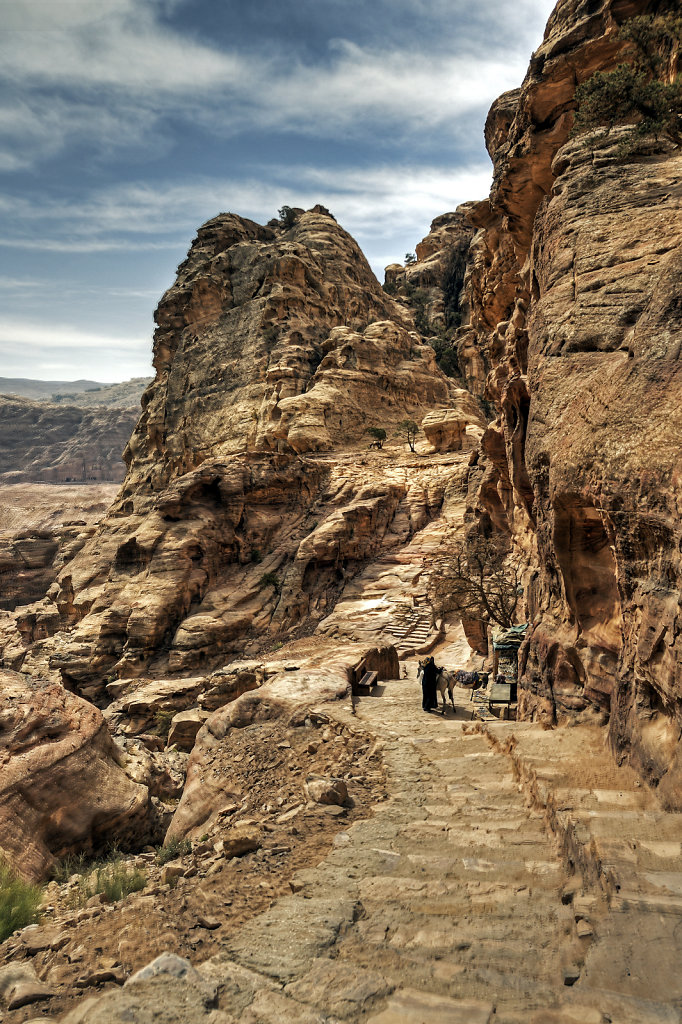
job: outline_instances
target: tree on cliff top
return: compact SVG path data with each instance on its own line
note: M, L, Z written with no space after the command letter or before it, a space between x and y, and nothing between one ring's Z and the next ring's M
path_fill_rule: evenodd
M442 563L438 572L432 574L429 585L429 598L438 616L454 610L462 617L479 621L485 625L490 622L507 629L514 625L516 612L522 592L520 566L509 556L505 545L492 539L479 538L469 547L465 548L464 543L456 545L451 557Z
M682 81L679 74L672 80L672 74L678 60L682 33L682 15L670 14L640 16L629 19L621 26L619 35L630 43L630 61L619 64L613 71L596 73L578 87L575 94L577 108L572 135L602 127L608 132L618 124L634 124L633 141L644 136L667 136L678 144L682 141ZM632 147L625 143L624 152Z
M297 220L297 214L295 210L287 205L285 205L278 210L279 220L280 225L283 229L287 230L294 226Z

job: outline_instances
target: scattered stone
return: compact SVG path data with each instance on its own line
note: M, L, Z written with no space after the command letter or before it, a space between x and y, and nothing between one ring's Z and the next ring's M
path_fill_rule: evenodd
M197 922L199 926L208 930L214 930L220 928L223 923L217 918L205 915L197 915Z
M8 1010L14 1010L30 1004L50 998L55 995L55 990L44 984L40 981L32 965L12 963L0 969L0 996L6 1004Z
M56 949L60 947L53 945L57 939L57 933L48 931L37 926L30 926L22 931L20 935L21 942L29 956L33 956L40 952L50 949Z
M348 796L347 786L343 780L338 778L327 778L319 776L309 776L306 780L305 791L309 800L315 803L341 805L347 800Z
M110 982L123 985L126 979L127 974L124 968L120 967L103 967L85 973L79 976L74 983L77 988L82 988L96 986Z
M226 833L222 841L222 853L225 858L238 857L259 849L262 842L260 826L245 822L235 826Z
M347 813L346 808L338 805L325 805L323 808L324 813L332 817L338 817L343 816Z
M178 861L171 861L164 865L161 872L161 885L169 884L172 880L183 876L185 872L185 867Z
M580 919L576 925L577 936L584 939L593 935L593 928L587 919Z
M209 716L208 711L193 708L176 714L171 721L168 737L168 746L175 745L181 750L190 751L193 747L199 730Z

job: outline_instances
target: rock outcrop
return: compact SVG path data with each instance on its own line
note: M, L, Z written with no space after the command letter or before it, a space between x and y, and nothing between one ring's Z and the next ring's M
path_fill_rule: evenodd
M680 482L682 447L677 421L682 391L680 257L680 150L661 139L625 149L620 144L631 128L569 139L576 84L619 63L626 45L617 30L626 18L659 10L655 3L558 3L521 89L495 103L486 125L486 139L495 168L491 198L474 209L471 219L480 229L473 240L466 288L471 316L466 327L488 373L485 390L500 414L483 437L480 458L470 477L470 529L510 535L527 559L527 613L532 625L522 659L521 711L555 720L595 703L610 713L610 741L617 754L629 757L675 806L680 806L682 659L680 644Z
M0 492L0 609L9 611L38 602L44 597L56 576L84 545L94 532L96 523L104 514L115 497L117 489L114 485L103 484L73 485L18 484L4 486Z
M294 227L262 226L227 213L201 228L176 281L159 305L153 354L158 377L143 396L143 413L125 452L129 472L117 501L91 541L58 577L47 602L53 636L28 645L9 631L4 642L4 659L14 668L51 673L92 699L101 695L112 677L162 676L218 667L258 638L288 630L331 609L346 580L388 543L403 544L425 521L410 511L416 496L407 471L391 472L389 452L366 454L369 426L391 430L405 416L420 422L429 411L461 408L461 391L438 369L433 351L412 328L410 312L380 289L357 245L322 207L298 215ZM439 511L429 500L427 517Z
M42 879L58 858L71 852L97 850L109 842L145 842L149 838L147 817L149 797L147 789L130 781L117 762L116 750L100 711L86 701L57 684L16 673L2 672L0 680L0 732L3 738L0 753L0 849L25 879Z
M385 269L385 288L408 307L413 316L415 327L436 351L439 364L445 373L467 387L475 395L482 396L485 374L479 350L468 343L470 332L459 328L468 321L467 295L463 288L471 244L475 231L471 218L477 204L470 202L459 206L456 211L439 216L432 222L429 233L416 247L416 261L404 265L394 263Z

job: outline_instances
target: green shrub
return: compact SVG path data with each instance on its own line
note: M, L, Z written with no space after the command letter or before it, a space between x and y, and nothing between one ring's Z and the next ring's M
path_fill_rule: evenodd
M377 427L369 427L367 431L369 434L377 444L379 448L382 448L383 444L387 437L387 433L385 429Z
M259 581L259 589L262 589L266 587L272 587L279 593L281 589L281 583L278 576L273 572L267 572L262 574Z
M413 419L404 419L397 424L397 433L405 438L411 451L415 452L415 441L420 428L418 424Z
M7 863L0 857L0 942L2 942L15 931L37 921L39 916L39 910L42 899L42 891L39 886L24 882L16 876Z
M413 308L414 316L415 326L421 335L428 335L430 332L430 328L427 311L429 299L429 292L425 289L416 287L412 285L406 287L408 304Z
M624 153L631 151L642 136L667 136L677 143L682 142L682 81L679 76L672 82L664 81L671 55L679 43L682 32L682 17L678 15L641 16L627 20L620 29L620 36L631 43L630 61L619 64L613 71L596 73L578 87L575 94L577 107L572 134L576 135L602 127L608 132L618 124L633 124L633 131L629 139L619 146Z
M90 866L90 862L84 853L77 854L69 854L60 861L57 864L52 871L52 878L59 883L65 883L75 874L82 875L87 872Z
M192 844L190 840L186 838L181 839L177 837L172 837L161 847L157 851L156 858L158 865L163 865L172 860L189 854L192 850Z
M281 227L287 230L294 226L297 220L297 214L295 210L287 205L285 205L278 210L279 220Z
M172 720L176 712L172 710L159 710L154 714L155 722L158 734L167 740L170 731Z
M443 372L449 377L463 380L463 374L459 362L456 350L452 346L446 335L442 335L434 338L430 338L428 342L435 352L438 365Z
M140 891L145 887L147 879L144 873L138 869L130 867L122 860L118 859L100 866L89 876L87 889L88 897L102 892L109 902L115 902L132 893Z
M412 265L416 263L417 259L416 254L412 252L407 252L405 255L404 261L406 265Z

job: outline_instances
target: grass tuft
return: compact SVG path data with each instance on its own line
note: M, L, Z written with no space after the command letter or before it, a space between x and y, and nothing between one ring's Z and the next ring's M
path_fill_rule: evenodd
M191 841L186 838L181 839L177 837L172 837L161 847L157 851L156 857L157 863L161 866L172 860L186 855L191 853L192 847Z
M42 899L42 891L40 886L25 882L18 878L7 863L0 857L0 942L4 941L15 931L37 921L39 917L39 910Z

